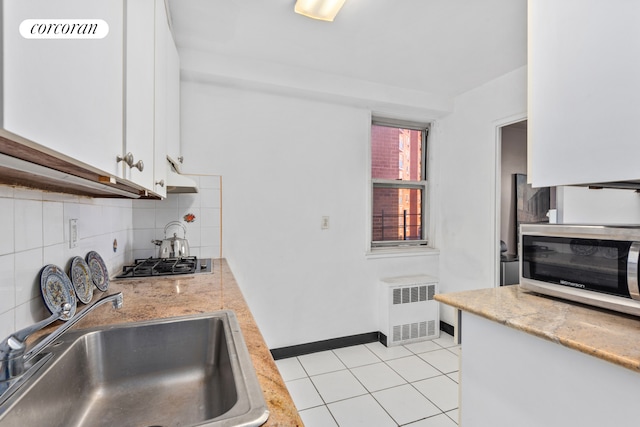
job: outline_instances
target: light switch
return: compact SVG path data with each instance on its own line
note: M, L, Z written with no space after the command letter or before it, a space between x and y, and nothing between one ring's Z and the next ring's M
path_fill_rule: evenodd
M329 229L329 216L323 216L321 222L321 229Z

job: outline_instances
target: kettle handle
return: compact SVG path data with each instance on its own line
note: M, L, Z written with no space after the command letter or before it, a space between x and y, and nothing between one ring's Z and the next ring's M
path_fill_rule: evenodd
M166 239L167 235L167 230L172 226L178 226L182 227L183 231L183 238L186 238L186 227L179 221L171 221L165 226L164 231L164 235Z

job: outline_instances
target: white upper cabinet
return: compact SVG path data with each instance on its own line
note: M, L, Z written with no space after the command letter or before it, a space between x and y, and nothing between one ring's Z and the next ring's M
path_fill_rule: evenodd
M125 136L122 156L129 154L133 157L130 162L125 165L125 178L140 185L145 188L154 190L154 114L155 32L155 0L136 0L126 2L127 6L126 43L126 71Z
M122 167L116 162L116 156L121 153L123 140L123 2L98 0L3 0L2 5L2 74L2 126L5 130L27 139L26 143L43 150L84 163L114 176L122 176ZM27 19L43 20L48 19L100 19L108 24L109 30L105 38L98 39L31 39L23 37L19 30L20 24Z
M574 0L529 0L529 40L528 50L529 106L529 177L534 186L550 186L636 180L640 179L638 160L640 156L640 95L640 2L625 0L591 1Z
M167 154L177 161L181 156L180 109L180 63L177 49L172 39L170 39L167 46L167 80L166 84L167 96L167 113L168 117L167 128Z
M135 195L139 193L162 197L166 196L167 141L171 141L172 155L179 155L179 61L169 26L165 0L2 0L1 27L2 42L0 122L3 136L36 152L46 154L43 159L59 159L84 171L90 171L108 182L130 186ZM34 20L28 27L37 33L48 24L65 20L101 20L99 25L108 26L108 32L104 38L68 38L46 39L25 37L20 30L26 20ZM43 160L45 166L51 165Z
M156 31L155 54L155 67L156 71L155 78L155 170L157 186L156 191L161 192L166 196L166 178L168 163L166 158L167 152L167 140L168 136L167 131L169 127L167 111L167 87L168 75L167 71L168 57L168 45L173 43L168 24L164 1L162 0L156 0L156 8L155 19ZM162 181L162 185L158 184Z

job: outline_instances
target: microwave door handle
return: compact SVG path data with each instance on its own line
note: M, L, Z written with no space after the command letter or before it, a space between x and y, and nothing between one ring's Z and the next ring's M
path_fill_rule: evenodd
M631 244L628 255L627 262L627 282L631 298L635 300L640 300L640 291L638 281L638 267L640 259L640 242L635 241Z

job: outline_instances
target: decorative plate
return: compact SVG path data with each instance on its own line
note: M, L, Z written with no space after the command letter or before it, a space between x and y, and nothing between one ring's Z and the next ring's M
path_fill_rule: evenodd
M76 299L74 293L73 286L69 278L61 268L51 264L44 267L41 272L40 279L42 296L45 303L50 312L54 313L62 307L65 303L69 303L71 307L69 313L60 317L60 319L65 321L69 320L74 316L76 309Z
M89 267L90 272L93 282L100 291L107 291L109 284L109 277L107 268L101 256L95 251L90 251L86 256L86 261Z
M83 258L77 256L72 259L69 275L77 297L82 303L86 304L90 302L93 296L93 285L92 278L89 266Z

